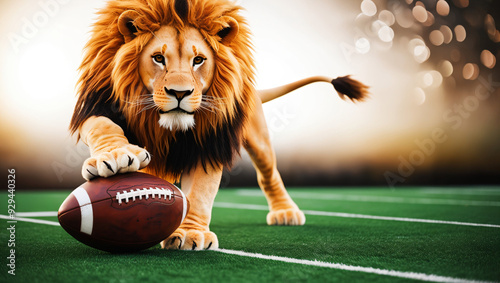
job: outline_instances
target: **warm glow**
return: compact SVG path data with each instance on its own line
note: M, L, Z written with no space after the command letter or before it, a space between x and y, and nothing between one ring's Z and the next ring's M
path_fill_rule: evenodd
M61 85L59 82L72 77L64 74L59 74L60 71L66 69L64 54L57 46L49 42L32 45L28 47L20 56L18 66L18 71L15 77L18 81L17 84L24 94L18 97L24 101L29 100L35 102L36 105L41 106L52 99L56 98ZM45 74L58 74L57 76L49 76ZM60 75L65 75L65 78L61 78Z
M435 154L428 156L428 166L445 166L452 161L473 168L484 163L484 155L478 155L478 162L467 163L469 156L482 151L489 155L489 148L475 150L486 144L500 144L498 130L498 101L492 91L498 92L498 65L500 35L496 10L489 10L498 0L487 1L491 6L466 0L376 0L338 1L236 0L242 6L252 34L256 72L255 85L257 89L272 88L311 76L335 77L349 75L369 86L370 97L360 104L340 99L329 82L306 85L286 96L264 104L263 109L274 148L284 177L304 167L308 176L322 168L333 174L340 168L346 168L346 175L352 174L351 168L358 169L360 175L383 179L383 175L370 170L398 170L400 155L407 157L409 152L418 149L413 140L426 140L434 128L444 128L449 139L445 145L436 145ZM3 165L14 166L16 160L26 160L19 168L37 181L36 171L52 179L56 178L50 164L55 161L70 166L64 180L81 180L81 165L88 154L88 148L84 145L76 158L73 153L75 138L70 136L68 126L76 100L76 84L79 74L77 69L83 57L83 48L88 39L99 8L107 4L102 0L70 1L55 0L3 1L0 20L5 43L0 46L0 104L3 108L0 117L2 125L0 147ZM455 105L462 105L463 99L480 93L485 98L467 120L455 111ZM460 128L455 130L456 120L447 121L455 116L464 118ZM22 38L16 46L10 33ZM52 3L50 12L40 4ZM428 169L419 166L417 177ZM243 160L244 165L251 169L251 161ZM492 147L492 152L499 152L498 146Z
M418 87L413 90L413 94L412 98L413 102L417 105L423 105L426 100L426 95L424 90Z

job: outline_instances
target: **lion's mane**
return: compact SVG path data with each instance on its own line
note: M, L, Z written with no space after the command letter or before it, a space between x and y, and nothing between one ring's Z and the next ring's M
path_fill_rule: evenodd
M81 75L78 82L78 99L69 129L74 133L90 116L106 116L123 128L129 141L147 149L154 156L146 171L161 177L178 179L183 171L192 169L200 160L203 165L230 166L234 156L241 148L243 129L247 117L253 113L254 102L254 67L249 30L245 20L239 15L240 8L229 0L112 0L99 12L97 21L94 25L90 40L86 45L84 58L80 68ZM158 125L159 115L157 111L152 109L144 110L139 101L141 96L148 93L139 76L139 54L162 25L170 25L180 29L186 26L196 27L214 51L216 61L213 82L206 95L213 97L219 102L213 111L200 111L195 113L196 126L186 132L178 131L172 132L163 128ZM141 16L133 22L137 30L135 39L126 42L118 27L118 18L126 10L134 10ZM235 19L239 25L239 32L229 45L221 43L222 29L227 28L224 18L228 16Z

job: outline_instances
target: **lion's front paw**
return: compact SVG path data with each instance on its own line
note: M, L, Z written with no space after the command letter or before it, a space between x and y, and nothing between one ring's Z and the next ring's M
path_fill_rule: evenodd
M217 236L213 232L209 231L196 230L194 229L189 230L185 230L179 227L175 232L166 239L161 242L161 247L165 249L178 250L209 250L218 249L219 245Z
M94 155L86 160L82 168L82 174L85 179L88 180L98 177L108 177L119 173L134 172L147 166L151 159L150 153L144 149L134 145L128 144L128 145L115 149L105 153Z
M304 225L306 220L304 214L301 210L294 208L284 209L269 212L267 216L267 225L288 225L293 226Z

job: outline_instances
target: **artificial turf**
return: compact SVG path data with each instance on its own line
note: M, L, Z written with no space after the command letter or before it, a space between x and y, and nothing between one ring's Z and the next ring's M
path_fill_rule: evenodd
M270 227L265 224L266 211L220 207L218 203L266 205L265 198L256 190L224 190L219 191L213 213L211 228L218 236L221 248L270 255L408 272L414 272L473 280L500 281L500 228L467 226L308 215L306 225L301 227ZM18 221L16 225L16 276L7 274L8 267L3 263L0 278L2 282L170 282L295 282L406 282L411 280L367 273L281 262L226 254L215 251L188 252L184 251L163 251L157 246L136 254L111 254L92 249L76 241L60 227ZM465 188L449 190L426 188L392 190L386 189L304 189L289 189L292 197L303 210L339 212L371 215L456 221L500 225L500 189ZM70 191L62 192L18 192L15 198L17 212L43 211L56 211ZM9 256L7 222L1 219L3 227L0 231L0 254L6 264ZM0 194L1 213L6 214L7 194ZM434 204L433 200L438 203L453 200L461 204ZM57 221L56 217L36 218Z

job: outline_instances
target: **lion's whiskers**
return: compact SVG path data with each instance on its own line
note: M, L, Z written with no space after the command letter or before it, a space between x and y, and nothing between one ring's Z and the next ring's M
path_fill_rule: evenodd
M203 110L216 114L218 110L219 112L222 111L220 107L218 106L224 103L222 100L224 100L223 98L219 98L208 96L203 96L200 105L200 109Z
M144 94L140 95L138 99L134 101L130 101L122 100L126 103L133 107L138 108L136 115L149 110L161 110L161 107L157 105L163 102L168 102L167 99L156 98L156 102L153 98L153 94ZM223 98L204 95L202 98L198 111L206 111L215 114L222 111L222 105L226 104L226 99L228 98Z
M139 98L135 101L123 101L133 107L139 108L137 111L136 115L137 115L145 111L157 108L159 109L159 108L153 99L153 95L151 94L144 94L139 96Z
M218 113L215 110L210 107L206 106L202 104L200 104L199 110L204 111L208 111L215 114Z

